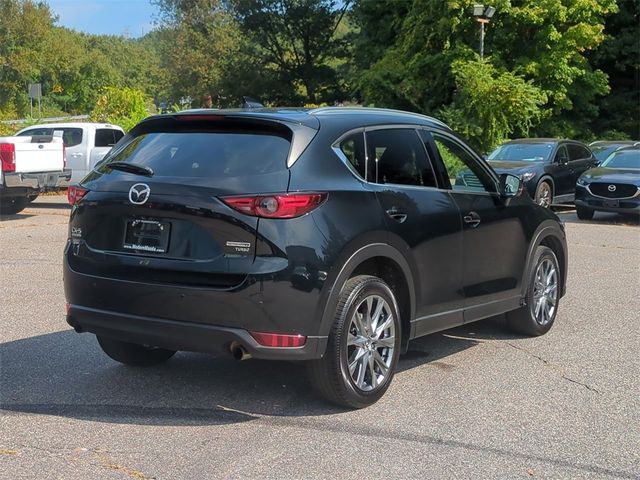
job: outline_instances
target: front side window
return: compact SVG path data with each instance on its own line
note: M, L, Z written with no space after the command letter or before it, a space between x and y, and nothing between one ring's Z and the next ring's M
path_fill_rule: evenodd
M568 151L570 160L580 160L590 158L591 154L586 148L576 144L568 144Z
M489 174L483 170L476 160L461 144L450 137L437 133L433 133L434 142L446 169L452 185L452 190L464 192L495 192L495 183Z
M429 187L438 187L431 163L427 157L424 147L415 130L411 129L380 129L366 132L366 136L369 161L375 165L376 174L374 183L405 185Z

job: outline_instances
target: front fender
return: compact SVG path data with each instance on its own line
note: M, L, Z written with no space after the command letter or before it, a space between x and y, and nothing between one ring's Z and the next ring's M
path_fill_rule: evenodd
M568 255L566 239L566 235L564 229L558 221L549 219L542 222L536 230L529 245L526 264L523 272L521 296L524 298L529 287L530 279L529 273L532 267L533 257L535 251L541 244L550 244L554 250L560 250L555 252L561 269L561 279L560 298L566 293L566 284L568 264Z

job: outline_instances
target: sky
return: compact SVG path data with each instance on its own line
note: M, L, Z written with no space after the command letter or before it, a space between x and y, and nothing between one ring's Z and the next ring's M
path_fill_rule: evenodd
M92 34L126 35L130 37L139 37L149 32L153 27L154 16L158 8L150 4L150 0L47 0L52 12L59 17L57 25Z

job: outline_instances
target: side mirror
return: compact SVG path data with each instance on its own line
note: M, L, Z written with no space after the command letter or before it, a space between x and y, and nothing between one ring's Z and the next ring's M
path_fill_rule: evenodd
M517 196L521 194L523 187L523 183L521 177L515 175L509 174L501 174L499 178L499 191L500 195L504 198L509 198Z

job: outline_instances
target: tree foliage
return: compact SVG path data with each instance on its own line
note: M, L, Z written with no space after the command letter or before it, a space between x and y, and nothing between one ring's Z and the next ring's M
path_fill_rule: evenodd
M458 60L451 66L456 85L453 102L442 109L440 115L452 128L463 135L478 148L487 151L493 148L516 132L521 136L526 136L533 125L543 117L542 105L547 101L546 95L530 81L526 81L520 76L508 71L499 72L491 63L477 60L468 61Z
M0 0L0 120L29 115L28 83L42 83L44 115L102 112L105 103L120 104L136 90L165 108L238 106L244 94L259 98L267 105L307 105L330 104L354 98L362 104L404 109L442 117L484 151L506 137L525 135L566 136L591 140L595 135L640 137L640 83L639 0L493 0L496 13L487 28L484 62L478 59L479 27L472 14L473 0L153 0L159 11L156 28L140 39L85 34L57 26L57 20L45 2L37 0Z
M153 108L150 98L146 96L144 92L126 87L122 88L106 87L102 90L95 107L91 113L91 120L97 122L103 122L115 124L121 126L125 131L129 130L139 122L150 114Z

